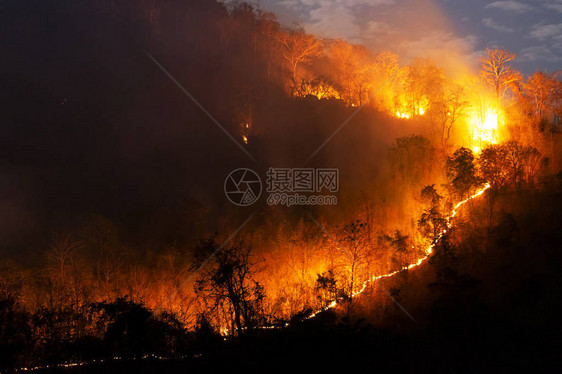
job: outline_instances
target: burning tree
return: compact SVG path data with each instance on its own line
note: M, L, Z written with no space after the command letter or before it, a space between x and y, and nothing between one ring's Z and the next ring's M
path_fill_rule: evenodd
M371 67L369 63L369 52L365 47L361 46L353 45L342 40L338 39L331 44L329 48L329 54L337 72L335 79L341 87L341 95L348 105L352 105L356 103L361 106L368 98L368 88L371 78Z
M399 60L399 56L390 52L384 51L379 53L375 56L373 69L374 68L377 93L377 103L380 107L380 109L389 110L393 104L393 97L396 90L396 87L403 77L404 71L400 69Z
M493 89L496 98L496 102L498 106L504 94L509 87L514 87L515 83L521 80L521 74L507 63L515 59L516 55L505 50L501 49L492 49L486 48L486 55L481 57L481 73L485 83L489 85Z
M434 100L431 104L429 111L430 120L437 128L439 134L441 146L444 153L447 153L449 146L449 141L451 137L453 129L458 120L465 116L469 104L466 98L466 94L464 89L462 86L452 83L444 84L444 92L442 98Z
M476 100L477 104L473 109L474 110L473 119L475 123L474 138L479 144L474 147L475 151L479 150L487 144L495 144L497 141L496 131L501 125L504 119L502 107L502 100L506 91L510 88L514 92L519 93L519 88L518 83L521 79L521 74L508 64L517 56L502 49L490 49L486 48L486 55L481 57L481 76L483 84L489 88L493 93L494 105L488 105L480 96L480 100Z
M438 68L430 59L414 59L412 64L408 67L408 71L404 83L404 87L406 98L406 105L407 111L411 116L422 115L426 112L428 108L432 106L434 102L438 102L442 100L443 96L444 75L442 69Z

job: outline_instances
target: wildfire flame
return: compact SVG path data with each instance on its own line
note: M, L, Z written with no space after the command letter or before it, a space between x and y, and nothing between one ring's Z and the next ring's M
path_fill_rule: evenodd
M484 146L497 143L498 131L498 127L502 122L502 116L499 108L487 107L482 110L473 112L470 118L470 124L472 139L474 143L472 148L474 152L479 152Z
M450 214L446 218L446 224L447 228L442 230L439 235L427 249L425 256L420 258L415 262L406 266L401 269L385 274L374 276L364 282L359 290L353 292L352 297L355 297L363 293L369 284L381 279L391 277L405 270L408 270L419 266L427 260L432 253L435 246L436 246L443 236L452 226L451 220L455 217L459 208L469 201L480 196L490 187L490 183L486 183L483 188L482 188L464 200L456 204ZM320 313L333 308L337 306L338 302L334 299L330 304L323 308L316 311L307 317L307 319L313 318Z
M460 207L469 201L483 194L491 185L487 183L485 186L464 200L456 204L446 220L447 228L441 231L441 233L427 249L425 256L420 258L415 262L411 264L393 272L372 277L364 282L359 290L353 292L352 297L356 297L366 290L368 285L380 279L391 277L405 270L414 268L420 265L427 260L432 253L434 248L442 237L452 226L451 220L455 217ZM103 363L107 361L118 361L123 359L120 357L114 357L110 360L101 359L97 360L73 362L68 362L56 365L50 365L30 367L23 367L15 370L16 372L27 371L34 371L52 368L66 368L83 366L95 363ZM325 307L316 311L308 316L307 319L311 319L322 312L336 307L338 303L336 299ZM169 360L170 358L151 354L149 355L144 355L141 359ZM263 329L274 329L286 327L290 324L285 322L284 326L264 326ZM229 330L221 327L220 332L223 336L229 335ZM178 359L186 358L189 356L183 356ZM199 357L199 354L192 357Z
M397 118L406 119L411 118L415 116L424 116L427 110L428 102L425 98L413 104L406 101L404 94L395 98L396 105L395 106L396 110L394 114Z

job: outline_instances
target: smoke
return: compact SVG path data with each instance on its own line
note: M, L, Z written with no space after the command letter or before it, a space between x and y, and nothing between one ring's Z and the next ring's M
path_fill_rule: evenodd
M218 3L203 0L151 9L108 8L98 12L93 3L82 2L76 7L85 11L59 12L57 7L45 10L52 13L57 25L34 24L27 33L17 33L17 47L11 59L3 62L11 76L10 84L2 86L0 96L10 98L2 102L6 133L5 162L23 172L22 180L29 181L12 202L3 204L17 223L25 217L37 217L40 233L63 230L77 232L91 214L100 214L115 222L125 241L133 246L148 248L171 244L185 245L214 232L230 232L250 214L249 209L235 207L227 201L222 187L229 172L240 167L254 168L264 178L267 167L327 167L340 169L339 205L329 208L296 208L282 211L291 220L301 219L305 210L342 220L352 219L362 203L371 199L383 201L388 190L387 157L394 138L421 131L418 123L412 121L407 124L371 109L361 111L307 164L306 159L356 111L340 102L296 101L287 97L279 83L282 73L274 70L266 72L259 45L254 43L254 29L244 27L253 23L229 23L228 12ZM149 50L191 94L241 143L239 125L250 118L254 129L246 149L258 160L257 166L148 58L143 51ZM3 17L24 21L30 16L24 6L16 6ZM267 221L270 210L262 200L255 208L262 211L252 224L257 227ZM19 224L19 238L29 241L30 228ZM116 22L108 16L112 11L115 18L134 16L130 23ZM30 55L38 57L21 65L17 57ZM389 1L380 1L380 7L396 7ZM388 45L400 37L389 32ZM400 30L396 13L394 26L387 30ZM185 23L178 13L197 21ZM441 41L433 39L423 43L437 45ZM254 17L240 11L239 18ZM39 243L45 238L36 237L34 242ZM161 18L142 18L156 14ZM81 32L72 32L78 24ZM413 9L408 17L415 18Z
M477 48L479 38L473 34L463 34L453 26L439 4L433 0L411 0L395 1L391 0L373 1L354 0L346 1L295 1L280 2L271 6L273 10L283 10L281 20L288 24L295 22L302 24L308 32L326 38L342 38L353 43L364 44L374 52L385 50L400 54L404 60L415 57L430 58L439 63L451 77L458 78L473 73L476 69L480 52Z

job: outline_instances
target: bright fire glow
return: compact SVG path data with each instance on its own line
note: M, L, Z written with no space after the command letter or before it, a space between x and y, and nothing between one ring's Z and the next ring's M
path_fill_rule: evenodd
M480 105L474 106L469 118L469 127L471 136L472 150L477 153L488 145L497 143L499 135L498 132L499 127L503 124L503 114L500 108L496 106L492 106L480 103Z
M429 101L424 97L414 102L410 100L408 100L404 93L402 93L393 97L394 105L395 112L392 113L398 118L404 119L408 119L417 116L422 116L426 114L429 105Z
M245 144L248 144L248 138L247 137L243 135L242 138Z
M366 290L369 283L373 283L379 279L391 277L405 270L414 268L420 265L427 260L432 253L435 246L447 231L452 226L451 219L455 217L459 208L467 202L480 196L491 186L487 183L485 186L469 197L455 205L452 211L446 219L447 226L427 249L425 256L420 258L415 262L411 264L393 272L372 277L363 283L360 289L354 292L352 297L356 297ZM16 372L27 371L33 371L42 370L50 368L66 368L84 366L95 363L103 363L107 361L118 361L123 359L120 357L114 357L108 360L101 359L97 360L74 362L68 362L56 365L52 365L18 368ZM333 300L330 304L323 308L316 311L307 317L307 319L313 318L318 314L329 309L335 308L338 304L337 300ZM152 354L150 355L145 355L140 359L167 360L171 358L159 356ZM282 326L264 326L263 329L272 329L286 327L290 324L286 323ZM223 336L229 335L229 330L221 327L220 332ZM183 356L176 359L183 359L190 356ZM200 354L197 354L192 357L200 357Z
M362 284L361 288L353 293L352 297L355 297L363 292L367 287L369 283L373 283L379 279L391 277L405 270L408 270L419 266L427 260L432 253L435 246L436 246L443 236L452 226L451 220L455 217L460 207L469 201L482 195L491 185L487 183L485 186L464 200L456 204L450 214L446 218L446 224L447 228L442 230L438 237L433 242L425 251L425 256L420 258L415 262L408 265L399 270L388 273L375 276L367 280ZM314 318L317 314L333 308L338 305L337 300L331 302L328 306L316 311L310 315L307 319Z
M302 84L299 89L294 91L293 95L297 97L305 97L309 95L315 96L318 100L327 99L340 99L341 97L340 93L332 86L324 83L309 83L305 84ZM352 106L356 106L353 103Z

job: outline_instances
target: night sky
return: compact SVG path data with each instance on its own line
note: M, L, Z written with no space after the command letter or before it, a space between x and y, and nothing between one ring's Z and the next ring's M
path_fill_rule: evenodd
M531 74L537 70L552 71L560 69L562 60L562 0L502 1L470 0L305 0L261 0L262 7L277 14L281 22L286 25L298 24L304 26L306 31L323 37L334 38L340 37L356 43L364 44L375 50L382 48L394 50L404 56L419 55L433 56L436 50L453 49L464 58L468 65L475 66L484 47L502 47L518 54L514 65L525 74Z

